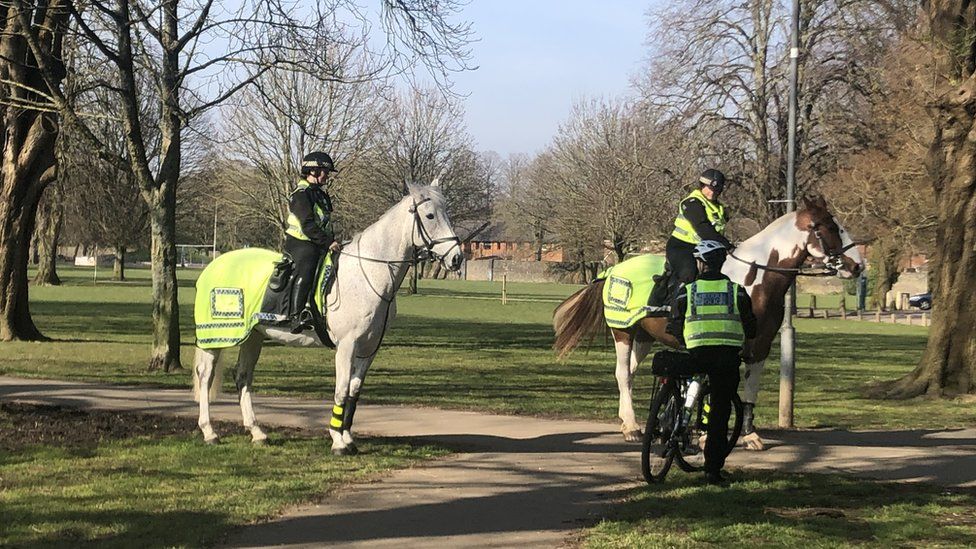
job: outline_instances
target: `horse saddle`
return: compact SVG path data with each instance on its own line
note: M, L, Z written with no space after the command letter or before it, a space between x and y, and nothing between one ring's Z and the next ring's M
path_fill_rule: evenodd
M295 317L300 311L294 310L292 295L295 290L295 267L293 259L285 252L282 259L275 263L263 299L260 311L257 316L259 323L279 327L294 327ZM315 277L316 282L309 294L307 305L313 316L312 324L318 337L326 346L334 347L327 333L325 319L316 303L317 297L323 304L335 279L335 270L331 252L326 259L320 262Z
M679 282L677 277L673 276L673 272L669 263L665 263L664 270L662 273L651 276L655 283L649 297L647 305L656 308L662 308L667 307L669 309L678 288Z

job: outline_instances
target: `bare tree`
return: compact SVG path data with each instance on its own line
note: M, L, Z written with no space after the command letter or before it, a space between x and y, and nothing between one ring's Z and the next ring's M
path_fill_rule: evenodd
M724 0L688 0L670 4L665 11L652 14L653 35L660 47L637 83L644 99L651 104L670 110L704 135L698 154L706 163L722 167L743 189L745 214L767 222L779 214L769 200L782 198L787 125L786 74L788 46L787 7L771 0L728 1ZM865 147L862 111L874 87L875 63L906 19L908 2L881 0L818 0L804 3L801 13L798 151L804 156L797 179L800 193L817 184L823 175L836 169L837 153Z
M664 145L657 123L646 120L628 105L621 102L590 101L576 106L568 122L561 127L550 150L555 168L555 183L564 213L586 219L590 224L588 229L601 237L620 262L627 254L640 250L650 240L664 235L674 214L669 209L663 210L660 206L671 202L680 190L672 172L657 162L666 161L662 154L655 154ZM566 227L579 227L574 222Z
M221 133L222 146L218 151L223 160L217 173L222 193L218 190L222 208L231 207L240 212L261 219L273 241L281 246L286 223L288 198L295 185L302 156L313 150L325 150L331 154L342 172L359 161L374 144L386 105L386 83L382 81L347 82L336 80L324 80L317 76L283 69L272 69L256 80L254 86L242 92L235 105L225 109L228 115ZM362 55L345 46L333 46L331 51L323 51L320 55L334 58L333 64L344 73L366 74L371 71ZM332 190L341 192L344 178L341 174L331 182Z
M72 127L63 129L63 151L60 157L59 180L65 188L68 232L75 243L95 244L106 249L113 248L115 256L113 278L120 281L125 279L126 250L147 243L149 211L131 171L96 156L92 156L85 140L79 139ZM103 146L121 156L125 156L125 140L121 128L106 117L89 124L89 128L96 134ZM107 110L111 107L103 102L99 108ZM101 100L109 100L107 94L101 93Z
M183 132L191 120L236 94L273 66L287 66L317 74L335 75L329 61L310 55L321 42L365 41L365 34L354 35L338 11L340 7L363 20L358 4L344 0L324 1L312 8L270 0L254 0L232 9L209 0L182 3L170 0L158 4L121 0L113 6L97 3L83 6L64 4L86 40L94 45L114 72L112 80L98 83L117 93L121 121L125 129L127 156L120 157L105 149L61 90L59 72L43 50L45 33L60 29L59 25L32 27L30 7L24 0L14 0L11 19L20 23L16 31L34 55L51 103L66 123L77 127L103 157L132 172L149 207L152 242L154 344L149 368L168 371L180 368L175 233L176 188L181 174ZM402 51L435 70L446 71L451 58L463 64L467 54L468 26L447 24L457 5L451 2L435 3L384 2L389 28L394 30L385 69L404 68ZM138 74L146 75L158 97L159 108L156 120L161 136L159 154L152 155L141 132ZM358 75L363 79L378 75Z
M503 172L504 185L499 206L498 217L504 224L507 232L531 240L533 244L536 261L541 261L545 244L553 235L553 217L556 209L557 197L548 187L545 175L546 170L544 164L552 161L550 156L543 154L531 159L525 155L512 155L507 159Z

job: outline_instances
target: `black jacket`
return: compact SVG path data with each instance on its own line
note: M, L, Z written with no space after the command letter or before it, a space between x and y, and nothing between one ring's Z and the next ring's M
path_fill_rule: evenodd
M306 188L298 189L291 194L289 205L289 209L300 221L303 233L317 246L323 249L328 248L335 240L334 230L332 226L331 217L333 209L331 199L322 187L317 185L310 185ZM316 203L325 213L325 218L320 222L314 212L314 207Z
M687 292L682 288L672 304L670 316L666 331L675 336L684 346L684 324L687 307ZM739 285L737 299L740 317L742 323L745 340L756 338L757 321L752 309L751 299L743 287ZM700 275L697 279L708 280L728 280L727 276L717 271L708 271Z
M727 247L731 247L731 242L724 236L717 232L712 224L709 220L704 206L698 198L687 198L681 204L681 210L683 215L691 223L699 237L703 240L715 240Z

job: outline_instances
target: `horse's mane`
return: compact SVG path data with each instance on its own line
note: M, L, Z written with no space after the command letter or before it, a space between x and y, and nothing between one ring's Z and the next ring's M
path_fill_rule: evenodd
M393 204L374 221L362 229L353 234L351 238L354 240L361 236L372 228L381 225L396 214L399 207L412 198L418 202L426 197L438 200L444 201L445 197L439 187L407 182L407 193Z

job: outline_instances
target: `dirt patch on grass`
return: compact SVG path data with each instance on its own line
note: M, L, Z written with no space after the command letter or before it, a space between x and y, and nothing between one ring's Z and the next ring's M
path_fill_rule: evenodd
M0 403L0 449L14 451L31 446L41 445L70 448L95 446L101 442L138 437L160 438L175 435L199 435L195 418L96 410L86 410L13 402ZM240 424L228 422L213 422L214 427L221 432L230 433L245 432ZM275 431L288 431L289 436L300 436L304 431L279 428Z

